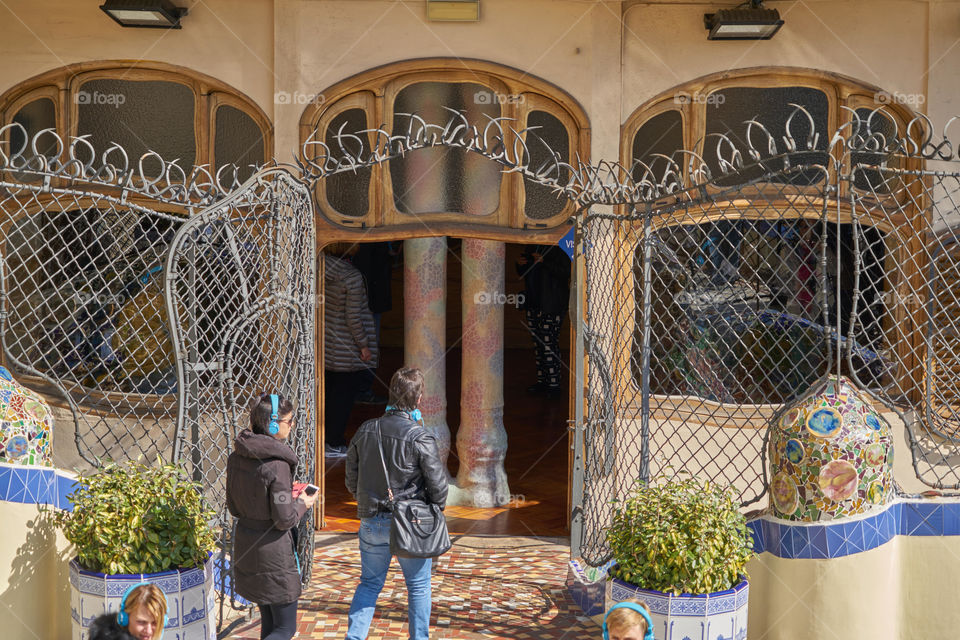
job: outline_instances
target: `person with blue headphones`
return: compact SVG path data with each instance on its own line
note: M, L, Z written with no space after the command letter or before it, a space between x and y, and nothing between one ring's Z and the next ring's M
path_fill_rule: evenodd
M294 421L294 408L290 400L276 393L265 393L254 399L250 411L250 428L242 430L235 440L235 448L227 460L226 497L228 510L237 519L233 537L232 568L235 591L241 596L258 605L261 621L260 636L262 640L289 640L296 634L298 600L301 593L301 576L293 532L320 495L316 492L309 494L305 491L294 497L292 483L298 464L297 454L286 441Z
M117 612L108 612L95 618L88 630L88 640L159 640L167 623L167 601L162 591L154 584L143 582L130 586L124 593Z
M605 613L603 625L603 640L655 640L652 621L649 610L646 604L638 600L631 599L616 603Z

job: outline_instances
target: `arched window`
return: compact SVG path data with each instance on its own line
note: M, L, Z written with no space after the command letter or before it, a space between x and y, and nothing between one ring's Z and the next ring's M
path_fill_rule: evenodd
M540 140L527 139L531 166L537 168L555 152L566 162L578 156L586 162L588 155L588 128L585 114L576 102L562 91L515 70L474 60L453 68L447 59L400 63L356 76L324 91L321 99L308 106L301 118L301 143L311 136L326 143L336 157L360 153L360 140L345 135L384 125L388 131L402 132L418 125L411 113L429 124L444 125L456 111L462 113L471 124L482 130L492 118L508 118L505 129L534 128ZM335 224L351 227L372 227L430 222L432 227L464 224L537 229L554 227L566 221L573 212L573 205L544 186L526 181L517 173L504 173L501 164L477 154L454 148L419 149L379 165L338 174L317 182L316 197L320 212ZM376 144L372 133L363 142L365 152Z
M25 127L28 138L45 128L54 129L63 140L85 135L100 154L112 143L120 144L133 164L148 150L156 152L167 161L177 160L179 166L188 172L195 165L208 165L214 172L230 164L238 166L238 179L242 181L251 175L251 165L261 165L272 156L272 128L266 115L253 101L221 82L193 71L159 63L141 63L135 66L116 61L72 65L48 72L24 82L0 96L0 126L16 122ZM7 141L15 150L25 143L21 132L13 131Z
M912 113L880 90L839 76L807 70L785 69L716 74L670 89L634 111L623 124L620 161L632 169L636 180L648 169L656 180L664 177L668 168L685 174L701 160L713 179L700 187L691 207L669 206L674 200L664 199L666 214L654 220L651 262L652 310L650 377L652 394L687 395L725 404L779 405L802 393L827 367L824 337L835 327L843 340L854 340L852 366L861 380L881 385L894 368L883 365L894 357L882 350L889 345L906 353L911 347L908 341L893 337L897 330L884 306L903 283L898 264L912 264L909 249L896 243L889 223L864 211L860 231L853 225L849 190L871 191L878 198L889 192L878 168L861 171L830 194L823 187L841 169L846 175L857 163L875 161L871 153L829 148L831 134L859 118L875 134L904 136ZM644 260L640 231L634 234L633 291L622 293L624 307L635 309L631 378L639 389ZM754 162L747 150L767 151L768 137L756 128L748 134L747 120L761 123L774 138L779 153L786 151L783 138L788 129L802 152L803 171L790 171L775 163ZM859 233L860 297L852 327L855 237ZM739 172L720 162L738 150L745 166ZM826 254L826 291L818 289L821 250ZM686 184L703 181L706 174L686 177ZM826 230L820 223L829 199ZM678 160L674 167L664 156ZM797 114L795 104L807 113Z
M129 193L123 197L146 207L126 206L112 187L93 187L83 194L21 193L5 200L0 211L6 231L2 236L7 320L4 326L4 359L24 364L62 383L82 403L104 394L114 394L139 411L160 406L158 397L174 393L176 382L174 355L169 338L163 289L166 249L181 221L189 214L186 207ZM51 71L24 82L0 96L0 126L18 122L24 129L10 128L2 142L15 151L30 143L36 133L51 128L65 144L72 138L85 135L99 158L112 144L120 145L134 169L144 153L154 151L166 162L176 161L188 177L194 165L207 165L212 174L225 167L221 182L227 188L236 180L243 181L272 156L272 127L266 115L252 100L213 78L171 65L106 62L73 65ZM33 372L13 367L21 382L48 391ZM40 137L40 154L57 153L55 136ZM11 179L30 184L42 177L25 171ZM144 174L155 175L160 165L145 161ZM123 159L112 154L106 161L119 167ZM53 186L68 186L65 180L53 178Z

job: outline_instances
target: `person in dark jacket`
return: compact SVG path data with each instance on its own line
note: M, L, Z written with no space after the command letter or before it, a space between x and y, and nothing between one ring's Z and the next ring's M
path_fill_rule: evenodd
M516 265L518 274L524 278L524 306L528 327L533 337L537 375L537 382L526 389L528 393L553 397L561 395L561 366L559 336L563 318L567 311L570 291L569 284L571 269L571 260L558 246L536 245L527 245Z
M380 456L381 445L394 495L415 496L445 508L448 489L445 472L434 436L418 424L420 413L418 408L423 392L423 375L418 368L400 368L391 378L387 411L382 418L365 421L349 444L345 478L346 486L357 502L360 521L359 540L361 555L361 578L350 607L347 640L362 640L366 638L374 613L377 599L384 584L391 560L389 537L392 516L388 509L387 483ZM405 580L408 593L409 637L413 640L423 640L429 637L429 622L431 607L431 559L398 558Z
M279 394L263 394L253 402L250 412L250 428L240 432L227 462L227 508L237 520L232 560L236 592L247 600L257 603L261 617L261 640L290 640L296 633L297 601L301 592L301 581L292 530L316 501L319 494L292 498L292 482L298 461L294 451L285 441L293 424L293 404Z
M335 243L324 248L324 295L325 457L344 457L346 453L345 433L354 402L362 387L367 370L378 365L378 345L373 316L369 307L366 287L363 276L350 262L357 248L355 243Z

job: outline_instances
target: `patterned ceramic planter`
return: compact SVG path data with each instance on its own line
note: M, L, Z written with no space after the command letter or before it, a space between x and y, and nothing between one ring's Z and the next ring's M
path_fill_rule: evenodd
M743 580L732 589L703 595L674 595L652 590L646 590L613 577L607 582L605 610L618 602L633 598L645 602L650 609L656 640L745 640L747 636L747 613L749 589L747 581Z
M87 630L93 619L105 611L117 611L123 595L129 586L142 582L155 583L166 595L168 620L162 637L166 640L216 640L216 625L214 616L213 561L209 559L204 566L191 569L174 570L153 574L123 575L109 575L83 570L74 558L70 563L72 640L88 640Z

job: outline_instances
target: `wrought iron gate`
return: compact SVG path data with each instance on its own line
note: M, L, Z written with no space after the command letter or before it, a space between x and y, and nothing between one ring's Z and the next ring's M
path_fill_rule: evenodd
M5 364L22 384L63 400L54 419L73 421L77 460L70 459L70 447L59 447L61 465L94 468L109 460L163 460L181 463L201 484L217 515L223 543L217 560L222 569L230 548L232 522L224 508L224 467L236 432L245 426L247 404L255 394L273 389L294 399L298 411L291 441L300 459L297 480L313 481L316 470L315 442L316 410L314 359L315 295L315 231L308 187L283 167L264 168L242 185L219 182L230 170L213 176L200 166L185 170L149 152L133 164L119 145L96 151L84 138L63 141L48 129L29 139L20 124L0 128L0 153L0 336ZM304 582L309 581L313 541L312 519L302 522L298 544ZM221 570L219 589L226 593L228 572Z
M306 187L283 167L258 171L241 189L183 223L171 244L166 263L166 300L177 367L178 409L173 445L173 458L182 461L205 489L211 504L221 506L222 554L230 554L233 526L225 507L225 466L235 436L246 424L248 406L252 399L266 392L284 394L296 404L295 425L289 440L300 461L294 480L313 483L316 472L316 389L314 341L316 276L315 235L310 195ZM310 580L313 545L313 521L309 516L301 521L298 538L298 552L304 585Z
M829 375L847 376L902 423L915 472L910 480L944 492L960 488L960 382L960 167L949 143L933 144L930 124L920 118L899 134L853 115L852 124L833 135L828 149L816 148L816 131L800 138L788 131L760 136L722 136L711 162L684 151L653 170L647 167L615 168L584 181L583 197L593 204L622 205L623 215L592 213L579 220L579 247L585 257L586 308L581 327L587 357L585 415L582 426L582 502L574 530L574 550L596 565L610 556L603 535L615 501L635 484L682 470L738 488L744 508L766 500L768 428L792 402L802 399ZM747 141L762 137L767 148L753 148Z

